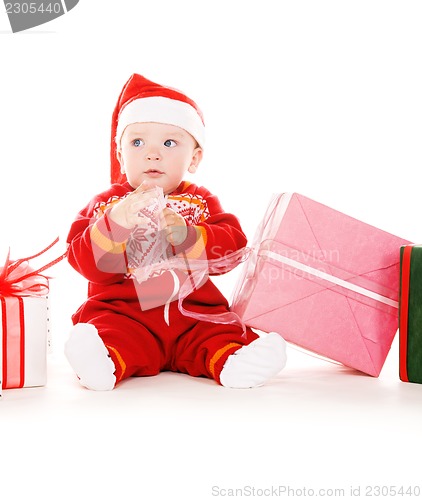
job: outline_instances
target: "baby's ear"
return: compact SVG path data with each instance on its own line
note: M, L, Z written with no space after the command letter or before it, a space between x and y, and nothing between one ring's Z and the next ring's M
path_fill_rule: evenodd
M122 154L120 150L118 150L116 155L119 163L120 165L120 170L121 174L125 174L125 172L123 160Z
M203 152L202 148L198 147L193 151L192 161L188 169L189 173L195 173L201 161L203 156Z

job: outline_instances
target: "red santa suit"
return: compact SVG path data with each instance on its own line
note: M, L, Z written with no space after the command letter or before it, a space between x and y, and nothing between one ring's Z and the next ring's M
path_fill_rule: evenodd
M160 85L134 73L122 89L113 113L111 131L111 188L95 197L78 215L71 227L68 237L68 259L71 265L89 281L88 298L72 317L74 326L65 347L65 355L84 386L96 390L110 390L120 381L131 376L149 376L167 370L212 378L225 387L242 388L259 386L282 369L285 363L285 343L278 334L272 333L261 337L234 319L226 300L209 278L209 274L224 272L232 267L246 245L246 239L236 217L223 211L218 199L204 188L184 181L163 200L161 191L157 199L155 219L147 214L151 207L144 207L140 223L129 229L119 225L108 216L113 204L132 193L135 182L128 182L121 154L121 140L126 127L135 123L159 123L178 127L188 132L203 150L205 137L203 116L196 103L178 90ZM164 204L184 217L188 233L182 244L170 248L162 246L164 229L160 232L158 215L163 213Z
M94 197L88 205L80 211L70 230L68 237L68 259L71 265L88 280L88 299L81 305L72 318L74 324L87 323L95 326L115 365L116 383L130 376L149 376L168 370L212 378L219 382L219 375L227 358L241 347L250 343L258 337L253 331L233 322L225 324L213 321L213 317L225 315L229 312L228 302L207 275L200 286L195 288L183 301L183 308L189 311L189 315L182 313L178 299L169 301L174 291L174 273L167 270L140 284L134 277L129 248L143 241L136 233L137 229L126 229L113 222L108 216L108 212L113 204L134 189L127 183L114 184L106 191ZM223 211L218 199L206 189L183 181L176 190L165 197L166 204L184 217L188 228L188 236L182 245L173 249L174 253L186 255L192 259L204 254L210 261L232 254L245 247L246 238L236 217ZM190 279L185 273L177 272L179 280ZM208 315L208 320L198 319Z

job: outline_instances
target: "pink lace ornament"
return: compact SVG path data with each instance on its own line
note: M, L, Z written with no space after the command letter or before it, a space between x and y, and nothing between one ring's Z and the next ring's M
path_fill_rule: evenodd
M174 288L172 293L165 303L164 314L166 323L169 324L169 307L171 302L178 299L178 307L181 313L189 317L199 320L227 324L237 324L242 327L244 334L246 331L245 325L237 314L231 311L216 314L208 313L200 313L188 310L183 307L183 302L186 297L192 293L195 289L199 289L206 281L211 273L216 275L225 273L233 269L247 258L249 254L249 248L244 248L217 259L188 259L185 253L171 257L161 262L138 268L133 272L134 276L140 283L160 274L167 271L172 275L174 282ZM180 271L186 274L188 278L181 283L175 271Z
M166 239L166 235L163 226L161 216L162 212L166 205L162 188L157 186L145 192L154 194L150 204L138 213L141 222L133 230L126 244L126 254L128 261L128 269L136 269L149 268L155 264L159 264L165 261L167 257L167 252L170 246Z

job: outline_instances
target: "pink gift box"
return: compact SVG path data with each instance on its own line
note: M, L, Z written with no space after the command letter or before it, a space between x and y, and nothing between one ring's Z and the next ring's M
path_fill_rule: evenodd
M383 366L398 328L398 308L400 265L400 247L409 242L296 193L278 195L274 197L256 234L250 257L244 265L233 299L232 310L239 315L246 325L267 332L276 331L287 341L313 352L373 376L378 376Z

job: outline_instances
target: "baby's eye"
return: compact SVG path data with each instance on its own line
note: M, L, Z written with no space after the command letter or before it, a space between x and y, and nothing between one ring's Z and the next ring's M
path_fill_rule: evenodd
M135 147L139 147L143 145L144 145L144 143L142 139L135 139L134 141L133 139L133 144Z
M164 145L167 147L172 147L176 146L176 142L173 140L168 139L168 141L167 139L164 143Z

